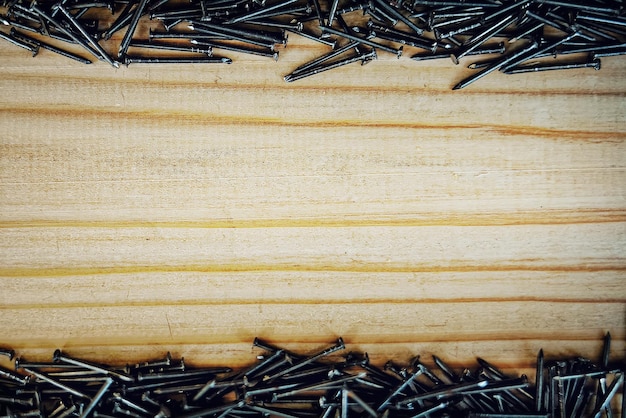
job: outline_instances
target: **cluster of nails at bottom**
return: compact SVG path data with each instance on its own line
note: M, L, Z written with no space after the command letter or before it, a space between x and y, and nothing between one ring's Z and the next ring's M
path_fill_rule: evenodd
M3 0L8 12L0 18L0 24L10 27L10 33L0 32L0 37L35 54L43 48L83 63L92 61L55 44L78 45L93 57L117 67L122 63L202 63L231 64L231 58L213 56L213 49L265 56L277 60L276 44L286 46L288 34L296 34L330 47L331 52L302 65L283 78L291 82L352 63L364 64L376 59L378 52L392 53L399 58L405 46L424 50L410 57L417 61L450 57L454 63L467 56L488 56L486 60L471 63L469 67L478 71L453 87L458 90L497 70L507 74L581 68L600 69L600 57L626 54L626 19L624 5L619 1L593 0L580 1L542 0L283 0L266 4L266 0L192 0L188 3L163 0ZM149 34L148 39L139 39L139 21L148 17L160 25L160 30ZM117 48L117 59L107 52L100 41L109 39L118 32L125 33ZM89 17L91 10L109 9L115 18L104 27L102 23ZM185 55L179 57L146 55L146 51L175 51ZM575 56L574 61L562 57Z
M251 367L235 371L227 367L192 368L185 365L184 359L173 360L169 352L165 358L118 369L71 357L57 349L52 362L36 363L20 358L15 359L15 371L0 368L0 417L30 417L64 418L69 417L198 417L273 417L296 418L319 417L472 417L476 418L601 417L614 417L615 400L622 396L621 413L624 417L624 369L609 363L611 337L607 332L599 364L583 358L544 361L543 350L538 353L535 382L531 384L526 376L508 377L494 365L479 357L477 370L456 371L434 355L431 368L417 358L407 367L400 367L390 361L382 368L370 363L367 354L348 353L334 362L331 355L347 348L340 337L335 344L312 355L301 355L256 339L252 345L263 351ZM0 353L14 359L13 351L0 349Z

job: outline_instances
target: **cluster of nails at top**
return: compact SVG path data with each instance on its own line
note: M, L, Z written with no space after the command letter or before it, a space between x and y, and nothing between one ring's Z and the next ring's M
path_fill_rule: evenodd
M390 362L383 368L372 365L367 355L349 353L339 360L332 361L332 354L345 349L343 340L313 355L303 356L255 339L253 346L265 351L251 368L235 371L227 367L193 368L185 366L184 358L174 362L169 352L164 359L116 369L71 357L57 350L51 363L33 363L20 358L15 360L15 372L0 367L0 416L9 418L32 417L64 418L71 417L116 417L153 418L248 417L320 418L375 417L449 417L500 418L613 417L620 391L622 396L621 417L625 417L624 370L608 362L611 338L607 333L599 365L585 358L545 361L542 350L538 353L535 382L531 384L526 376L510 377L485 360L478 357L479 368L475 372L465 368L460 374L438 357L433 355L433 366L429 367L417 357L407 369ZM14 352L0 349L0 353L13 358Z
M331 49L329 53L302 65L283 78L287 81L293 81L351 63L365 64L376 58L378 50L401 57L405 46L422 50L410 58L417 61L451 57L456 64L464 56L481 55L489 57L469 66L478 72L453 87L460 89L496 70L509 74L578 68L600 69L600 57L626 54L626 19L622 0L308 0L192 0L185 2L164 0L4 0L5 14L0 17L0 23L10 28L10 34L0 30L0 37L35 54L41 47L84 63L92 61L59 45L75 43L92 56L116 67L121 63L232 63L230 58L213 55L213 50L235 51L278 59L277 45L287 45L287 34L296 34L326 45ZM142 36L138 29L140 20L145 16L159 23L160 28ZM101 40L108 40L119 32L124 34L115 53L111 54L101 45ZM113 13L109 22L94 21L94 16L102 17L103 7ZM183 55L150 55L146 51L172 50Z

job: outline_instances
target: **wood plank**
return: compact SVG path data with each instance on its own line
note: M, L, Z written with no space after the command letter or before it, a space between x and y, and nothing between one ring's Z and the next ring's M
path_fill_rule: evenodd
M235 54L232 66L132 66L115 70L100 62L84 67L44 51L35 59L10 45L0 44L0 234L0 343L13 346L28 359L48 359L58 346L78 356L119 364L159 357L167 350L196 364L249 365L255 358L251 343L255 336L311 353L342 334L351 349L367 351L376 363L436 353L459 369L484 356L508 371L531 373L536 352L542 346L549 357L583 355L597 360L604 331L613 332L613 359L623 359L626 352L626 288L624 284L626 236L626 61L620 58L603 59L603 70L512 76L494 74L458 93L449 89L471 71L447 62L415 62L386 55L364 67L351 66L287 85L280 77L326 49L294 35L278 62Z
M11 329L6 342L10 344L26 343L28 347L52 343L59 344L70 336L73 344L89 346L175 344L229 343L250 341L250 335L267 336L278 341L319 341L319 335L342 336L348 341L381 344L388 342L414 344L422 342L495 341L507 341L513 345L521 339L589 340L597 337L603 330L597 324L602 323L605 328L616 330L615 339L623 340L624 320L619 304L604 303L506 302L465 302L441 303L369 303L307 304L303 303L283 304L260 303L217 305L173 305L55 308L47 308L40 310L4 310L2 316ZM558 334L552 328L544 328L543 324L558 324ZM39 330L35 337L32 329Z
M35 309L71 307L143 306L172 304L191 305L215 305L267 303L277 304L354 303L457 303L498 302L589 303L599 300L616 304L623 302L623 270L577 271L552 271L520 270L509 271L377 272L325 271L251 271L195 272L188 271L115 273L80 275L34 276L3 278L4 290L0 297L0 305L7 309ZM42 293L42 289L53 296L36 299L32 296ZM105 289L96 292L91 289Z

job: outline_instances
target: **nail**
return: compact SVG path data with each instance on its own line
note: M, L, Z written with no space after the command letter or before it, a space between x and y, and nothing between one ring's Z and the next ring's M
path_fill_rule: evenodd
M544 354L542 349L540 349L537 356L536 372L535 387L536 390L535 395L535 411L538 412L542 411L543 401L544 372Z
M419 369L414 373L410 374L407 379L406 379L394 389L388 397L381 403L377 409L378 413L384 411L394 398L397 396L407 388L413 380L420 376L423 372Z
M317 367L305 368L294 373L290 373L283 376L280 378L284 381L295 381L303 383L312 380L316 380L311 378L313 376L325 376L331 379L338 376L342 376L342 372L335 367L330 367L324 365Z
M5 356L9 358L9 360L13 360L13 359L15 355L15 351L10 349L0 348L0 355Z
M39 46L35 45L22 41L10 35L5 34L4 32L0 32L0 39L3 39L14 45L27 50L31 52L33 56L36 56L39 51Z
M399 368L393 363L394 362L390 360L385 363L384 368L385 371L389 371L393 373L397 378L403 381L408 377L408 371L404 368Z
M11 28L11 33L15 38L20 39L27 42L31 42L41 48L48 50L65 57L80 62L84 64L91 64L92 61L56 47L35 39L27 36L16 31L15 28Z
M161 12L157 13L153 13L150 15L150 19L165 20L174 18L177 19L183 19L187 20L200 19L202 16L202 12L200 8L193 8L189 9L180 9Z
M421 411L414 415L412 415L412 418L423 418L428 417L432 414L438 411L442 410L446 408L450 405L456 403L456 401L450 400L448 401L444 401L427 408ZM499 417L502 418L502 416Z
M282 17L286 15L290 15L297 16L300 21L304 22L308 22L306 21L317 19L317 16L310 16L313 12L314 7L307 3L306 5L302 6L297 5L291 8L279 9L275 11L265 12L258 15L250 18L249 20L263 19L270 18L278 17Z
M368 372L368 376L371 378L375 378L376 381L382 382L385 386L390 387L394 387L400 382L404 379L394 376L393 376L374 366L369 364L369 359L366 352L366 362L361 363L359 366Z
M320 418L330 418L335 415L337 407L334 405L330 405L326 407L325 407L323 412Z
M474 389L478 389L479 392L489 385L489 381L484 380L476 382L468 382L459 384L449 388L444 388L403 398L403 399L396 402L397 405L402 406L412 403L433 398L439 399L445 397L451 397L461 393L465 394Z
M592 12L605 13L616 15L621 12L621 8L616 8L597 6L592 5L594 4L582 3L575 3L567 1L555 0L534 0L538 3L548 4L550 5L566 7Z
M622 408L621 406L622 413L621 418L626 418L626 383L622 382Z
M19 383L21 385L27 385L30 379L29 376L24 376L14 373L9 370L0 367L0 377Z
M371 416L375 418L378 418L378 414L374 409L369 406L369 404L362 399L355 393L351 390L347 390L347 396L351 399L355 401L361 408Z
M603 348L601 359L601 365L604 369L608 368L609 359L611 342L611 335L608 331L605 335L604 339ZM599 59L598 62L598 68L596 69L599 69Z
M328 16L328 20L326 24L324 23L323 19L320 19L320 26L332 26L334 20L337 13L337 9L339 1L340 0L332 0L332 1ZM317 11L318 10L322 10L320 8L316 6Z
M502 54L506 51L503 43L499 43L496 47L490 48L485 48L477 49L465 55L470 56L492 54ZM419 61L438 59L450 58L452 51L451 53L435 54L416 54L410 57L412 60Z
M521 39L526 38L534 32L540 31L546 25L542 22L537 22L539 23L534 23L524 28L518 28L518 32L512 37L507 41L510 43L514 43Z
M116 392L112 393L112 397L109 399L114 399L115 401L128 407L140 413L147 415L151 415L150 411L147 410L141 406L123 397L120 393ZM155 393L156 395L156 390Z
M605 395L601 398L599 404L596 408L593 413L594 418L599 418L606 412L608 417L613 415L610 412L610 403L613 397L617 392L623 383L624 381L624 375L622 371L617 378L616 376L613 381L609 387L606 391Z
M437 40L447 39L456 35L459 35L471 30L479 28L484 25L480 22L476 22L476 21L472 23L449 31L445 33L441 33L441 32L435 29L434 33Z
M135 9L129 22L127 30L120 44L118 51L118 58L122 58L125 56L133 36L138 24L139 20L142 15L147 4L147 0L139 0L139 1Z
M51 378L43 373L32 370L33 369L24 368L25 371L34 376L38 379L51 384L63 390L64 391L74 395L80 398L90 399L89 396L62 383L56 380Z
M234 403L218 406L205 409L200 409L197 411L187 414L181 416L180 418L201 418L206 417L213 416L220 413L225 416L229 414L233 410L237 408L241 408L245 406L245 401L238 401Z
M374 48L369 53L361 54L338 61L332 63L327 65L314 67L294 74L293 73L285 76L284 79L287 82L291 82L307 77L342 66L356 62L361 61L363 64L369 61L369 60L376 59L376 53Z
M394 26L398 23L398 20L389 14L384 10L376 6L375 2L372 0L368 0L368 7L364 11L369 17L379 22L383 22L387 25Z
M32 407L34 403L32 399L21 399L12 397L0 396L0 404L4 403L5 404L9 403L8 404L24 406Z
M558 46L572 39L577 36L579 36L579 32L574 32L569 35L554 42L549 43L541 48L526 55L523 55L517 59L513 60L506 65L501 67L500 71L506 72L507 70L512 68L525 61L533 58L537 56L545 53L554 49Z
M433 360L435 364L443 373L448 379L451 383L456 383L460 381L460 379L458 375L445 363L438 356L434 355L432 355Z
M114 381L111 377L108 377L98 391L91 400L80 416L79 418L87 418L91 413L96 406L100 401L106 392L107 392Z
M433 373L432 373L428 367L421 363L420 364L419 356L412 361L412 363L413 367L422 374L430 380L433 384L437 385L441 385L444 383Z
M286 418L300 418L296 415L288 414L280 411L276 409L272 409L264 407L253 405L245 405L246 408L255 411L262 413L264 417L265 416L277 417Z
M335 49L336 41L332 40L327 40L307 32L303 30L304 31L302 31L294 32L296 33L301 36L314 41L331 47L331 49ZM288 31L293 33L294 31L290 30L288 30Z
M586 68L592 68L596 70L601 70L601 63L600 59L596 59L582 63L562 64L546 65L542 65L524 66L512 68L503 72L506 74L518 74L532 72L537 72L559 70L575 69Z
M173 45L157 43L150 42L132 41L129 47L151 49L174 51L182 52L197 53L212 56L212 48L206 48L204 49L192 47L186 47L177 45ZM141 366L144 367L151 367L149 366Z
M298 383L291 383L289 384L277 385L269 387L265 387L257 389L245 391L245 398L248 399L253 398L260 395L264 395L278 393L283 391L292 389L298 386Z
M605 57L618 56L625 55L626 53L626 49L616 49L612 50L608 50L604 52L593 53L591 57L592 57L593 60Z
M511 24L515 19L513 15L508 15L500 21L492 26L485 29L485 30L474 36L464 43L459 51L452 54L450 56L452 60L455 64L458 64L459 60L473 51L490 39L493 35Z
M139 372L136 377L138 382L154 380L171 380L181 378L186 378L188 379L198 377L213 376L219 374L228 373L232 371L232 368L222 367L217 367L215 368L199 369L180 372L173 372L143 373Z
M403 46L397 49L389 47L385 45L362 38L325 26L321 28L322 32L332 34L343 37L350 40L359 42L360 43L366 45L386 51L395 54L399 59L402 54Z
M599 39L603 39L610 42L619 40L619 38L614 35L603 30L603 28L598 28L594 25L589 23L584 24L580 22L578 22L571 27L575 27L577 31L589 33L593 36Z
M69 30L52 16L38 7L36 3L32 3L30 8L49 23L47 24L52 24L55 28L69 39L61 38L58 38L66 42L72 42L80 45L84 48L91 54L95 56L99 59L102 59L98 52L92 48L86 40L79 37L75 35L73 31ZM51 32L50 34L51 37L55 38Z
M344 46L327 54L317 58L302 65L293 70L290 75L294 75L319 65L338 56L351 49L355 47L360 43L353 41Z
M504 414L486 413L481 413L471 412L466 418L505 418L503 417L510 418L550 418L550 414L531 414L533 413L525 414L510 414L502 415Z
M76 359L63 354L59 348L54 353L53 358L55 362L60 362L75 365L116 378L123 381L130 382L134 381L134 378L123 373L117 372L113 370L102 367L92 363Z
M85 29L59 2L54 6L54 10L60 11L66 18L80 33L83 37L98 53L101 58L113 67L118 68L119 64L111 59L107 53L100 45Z
M333 353L337 351L345 349L345 345L343 340L340 336L337 341L336 345L326 349L314 355L304 359L298 362L294 365L271 376L263 380L271 381L279 377L294 371L321 358ZM367 59L366 55L358 57L356 59Z
M253 346L269 352L273 353L277 351L284 351L284 350L278 347L272 345L268 343L257 337L255 337L252 344Z
M113 407L112 412L113 416L125 415L134 418L144 418L143 416L132 411L127 409L122 408L119 403L116 402ZM98 416L102 416L99 413Z
M509 379L498 381L488 381L487 385L486 385L480 389L471 389L461 392L464 394L476 394L478 393L483 394L493 392L508 391L527 388L529 385L526 375L522 375L522 377L518 378Z
M566 418L566 402L565 395L564 380L556 380L556 389L558 398L557 407L561 418ZM557 369L557 375L561 375L562 371L560 370L561 366L557 363L558 368Z
M265 26L269 28L275 28L293 31L298 32L303 30L303 23L299 21L294 20L289 23L283 23L266 20L258 19L260 20L251 20L247 21L247 23L259 26Z
M484 69L478 73L464 80L453 87L453 90L457 90L466 87L472 83L492 72L497 70L510 62L531 51L538 47L538 43L534 40L532 43L519 51L503 59Z
M230 20L224 23L231 24L245 21L246 20L263 15L267 13L285 7L299 0L286 0L278 3L270 7L264 8L258 10L236 18Z
M227 50L240 53L249 54L265 57L271 58L277 61L279 56L279 52L277 51L254 49L256 48L247 48L240 46L234 46L229 44L225 44L218 42L209 41L207 40L191 39L190 42L191 43L198 46L208 48L213 48Z
M349 409L348 400L348 396L347 389L344 387L341 392L341 418L348 418L348 407Z
M76 415L75 413L78 408L75 404L66 409L61 413L54 418L66 418L70 416L71 415Z
M599 15L595 14L583 13L578 13L576 16L576 21L584 20L612 25L619 26L626 26L626 19L621 18L617 16L609 16L605 14L601 14Z
M124 386L124 393L130 393L150 391L163 387L164 382L160 381L159 382L143 384L136 384ZM184 385L188 385L197 381L197 383L202 383L202 381L198 381L200 378L194 378L190 379L179 379L166 382L168 387L178 385L182 386Z
M362 2L354 5L350 5L342 9L336 11L336 15L341 15L349 13L356 11L362 10L368 7L368 5L366 2ZM321 27L324 24L320 24Z
M295 388L285 392L274 393L272 397L272 402L283 398L292 396L300 393L305 392L329 389L337 388L337 386L341 387L345 383L353 381L357 379L365 377L368 373L362 372L360 374L347 376L339 379L333 380L329 380L307 385L297 386Z
M617 49L622 49L626 48L626 43L610 43L608 44L596 44L570 47L568 46L558 49L557 53L561 55L575 54L577 53L590 52L594 53L606 51L611 51Z
M221 57L188 58L151 57L145 57L147 58L126 56L124 59L124 65L137 64L174 64L172 63L181 64L216 64L220 63L225 64L231 64L232 62L231 58Z
M402 22L408 27L416 33L414 34L421 35L423 32L423 30L417 26L416 26L414 22L407 18L395 8L391 6L384 0L373 0L378 8L379 7L392 16Z
M461 14L458 16L449 16L454 18L450 18L441 20L436 23L433 21L429 22L429 30L434 32L434 29L438 29L447 26L461 24L465 24L463 23L473 20L477 16L482 16L484 12L478 12L478 14L466 13L468 14ZM432 19L432 13L431 16Z
M216 29L210 28L204 25L204 23L199 23L191 23L188 27L193 31L203 34L205 34L221 36L228 40L233 40L253 45L264 47L269 49L273 51L274 49L275 42L271 41L261 40L249 38L244 36L232 33L233 32L227 33L220 29Z
M382 25L376 23L369 19L367 26L369 29L375 31L379 38L381 33L391 35L395 35L395 39L389 39L389 40L429 50L434 53L438 45L437 41L424 38L420 38L412 35L412 34L398 30Z
M380 32L373 30L371 30L368 35L368 38L373 37L390 41L414 47L425 49L434 52L438 46L436 42L429 43L428 41L425 41L415 38L396 35L389 32Z
M107 40L111 38L112 35L121 29L128 24L131 20L133 16L131 12L136 3L130 0L118 17L111 25L102 35L103 39Z
M207 22L196 22L192 21L193 29L195 30L202 29L208 31L213 31L228 36L234 35L244 39L252 39L265 42L271 44L286 44L287 40L283 32L271 32L254 30L237 28L238 27L228 27L224 25L218 25Z

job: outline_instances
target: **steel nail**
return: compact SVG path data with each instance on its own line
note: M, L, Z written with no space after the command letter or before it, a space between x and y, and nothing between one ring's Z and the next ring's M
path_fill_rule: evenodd
M139 0L139 1L135 9L129 22L127 30L120 44L118 51L118 58L122 58L125 56L133 36L138 24L139 20L142 15L147 4L148 0Z
M39 47L50 51L58 54L67 58L80 62L84 64L91 64L92 61L69 52L56 47L35 39L27 36L16 31L15 28L11 28L11 33L15 38L20 39L24 41L33 43Z
M532 72L552 71L557 70L579 69L584 68L592 68L596 70L601 70L601 60L596 58L592 60L581 63L562 64L546 65L539 65L527 66L515 67L503 72L506 74L518 74Z
M39 46L19 40L12 36L0 31L0 39L3 39L14 45L27 50L31 52L33 56L36 56L39 51Z
M335 352L341 350L345 349L345 345L343 340L340 336L335 345L307 358L301 360L292 366L277 373L263 380L271 381L279 377L288 374L304 366L314 362L319 359ZM357 59L366 59L363 55Z
M181 58L159 57L139 57L125 56L124 61L124 65L137 64L219 64L217 63L226 64L232 64L232 59L225 57L214 57L192 58Z
M31 369L25 368L24 370L38 379L51 384L63 390L64 391L80 398L90 399L91 398L87 395L60 382L52 378L41 372L36 371Z
M462 81L453 87L453 90L457 90L466 87L472 83L492 72L497 70L503 66L525 54L537 48L538 44L535 40L529 45L522 49L508 56L488 67L484 69L478 73Z
M123 381L130 382L134 381L133 377L123 373L119 372L106 368L100 366L92 363L81 360L76 359L63 354L59 348L54 353L53 358L55 362L59 362L78 366L116 378Z
M100 45L71 14L68 10L59 3L55 5L54 10L60 11L65 17L80 33L83 37L85 41L91 45L98 53L101 58L115 68L119 67L119 64L111 59L106 51Z
M353 35L325 26L321 28L322 32L332 34L346 38L350 40L359 42L362 44L367 45L371 47L376 48L395 54L399 59L402 54L403 47L395 49L379 43L375 42Z
M114 381L111 377L107 377L105 381L98 391L91 400L87 407L83 411L79 418L87 418L92 412L96 406L100 401L106 392L107 392Z
M13 359L15 355L15 351L11 349L0 348L0 355L5 356L9 358L9 360L13 360Z

